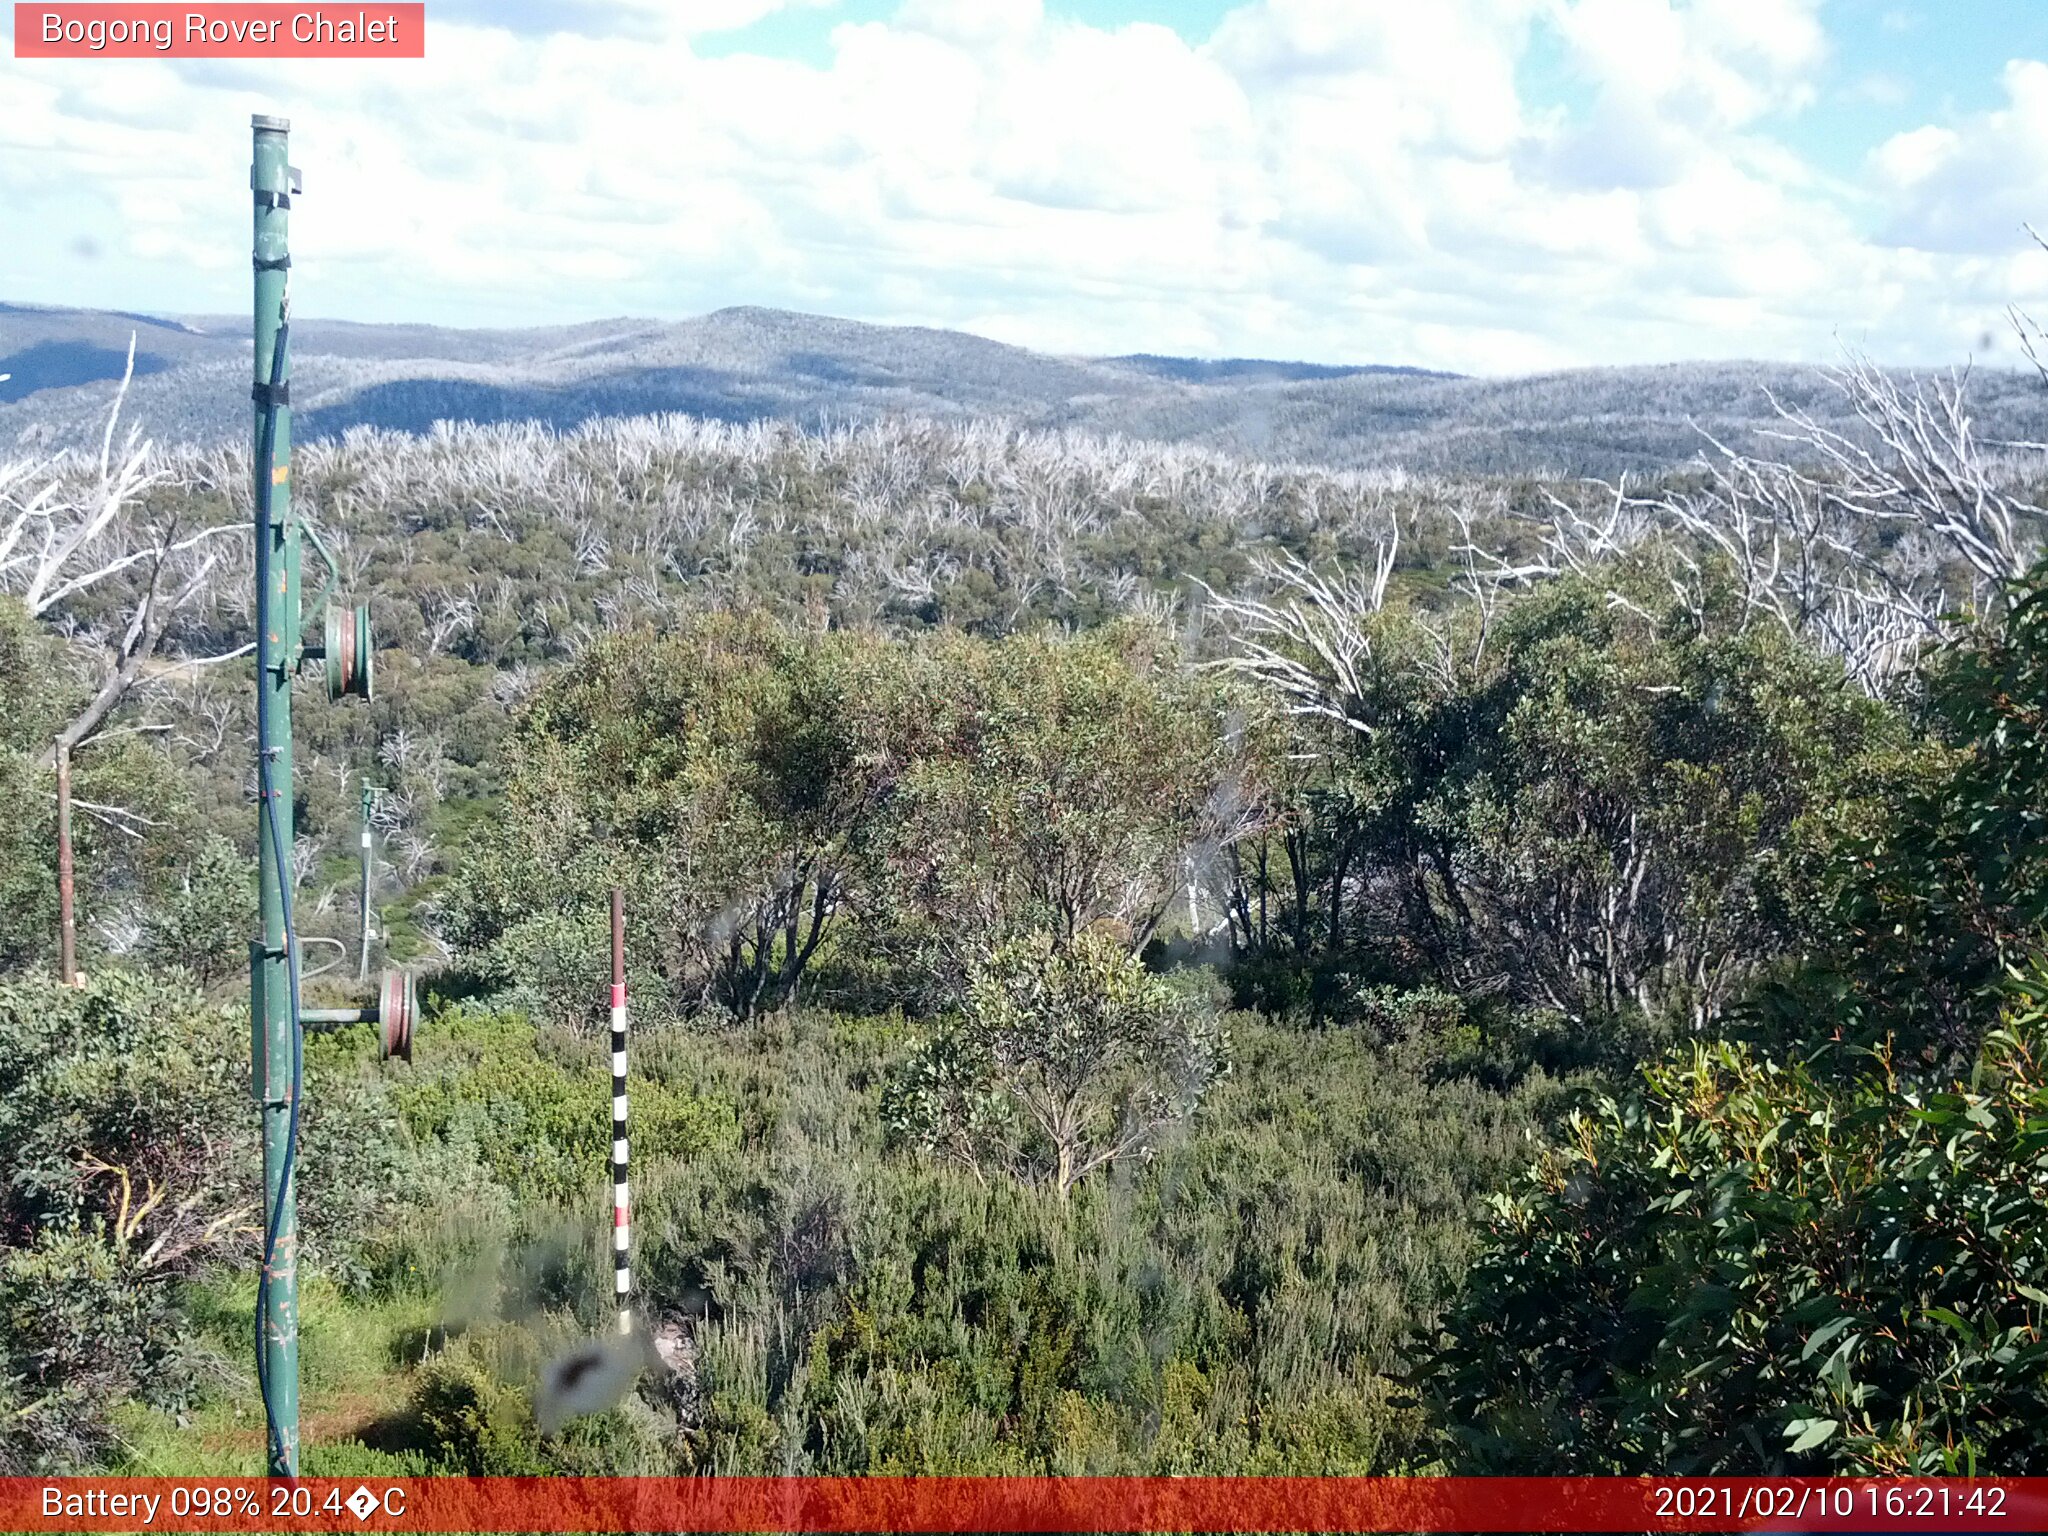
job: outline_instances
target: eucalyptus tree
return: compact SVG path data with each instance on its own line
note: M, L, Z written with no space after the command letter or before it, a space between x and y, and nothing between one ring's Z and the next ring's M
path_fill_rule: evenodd
M1228 1038L1211 1009L1145 968L1113 932L1095 927L1066 937L1045 931L1008 940L975 965L957 1013L898 1066L885 1097L884 1114L895 1133L933 1154L958 1162L979 1175L997 1172L1052 1189L1062 1201L1089 1175L1149 1155L1163 1129L1193 1114L1211 1085L1229 1069Z
M861 866L899 769L892 745L892 677L878 643L858 636L787 631L763 616L710 615L661 636L639 631L601 641L534 691L510 743L515 761L502 812L472 847L447 908L446 932L463 959L501 987L558 1011L587 1011L605 953L597 931L604 889L627 885L637 954L648 956L661 988L676 1006L715 1005L741 1015L777 1006L792 996L830 930L858 901Z

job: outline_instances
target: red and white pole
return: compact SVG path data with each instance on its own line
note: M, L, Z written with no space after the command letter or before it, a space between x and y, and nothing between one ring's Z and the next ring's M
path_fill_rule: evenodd
M628 1192L627 1067L627 1011L624 958L623 892L615 886L611 893L612 970L610 1000L613 1136L612 1146L613 1234L618 1330L622 1336L631 1332L630 1225Z

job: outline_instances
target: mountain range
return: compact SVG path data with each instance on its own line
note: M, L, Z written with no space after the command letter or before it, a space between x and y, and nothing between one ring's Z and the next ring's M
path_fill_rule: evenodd
M569 326L494 330L308 320L292 324L294 432L302 441L365 426L423 432L438 420L540 420L563 429L599 416L679 412L725 420L782 419L813 425L899 415L1000 418L1016 425L1188 443L1269 461L1436 472L1612 474L1662 470L1694 456L1710 434L1735 448L1769 451L1777 401L1846 427L1840 398L1816 368L1766 363L1695 363L1574 370L1510 379L1468 377L1407 367L1157 356L1055 357L953 330L879 325L744 306L678 322L614 319ZM0 451L96 444L133 334L136 372L124 417L160 443L237 441L249 431L250 324L246 317L169 317L0 303L0 434ZM1979 433L1987 439L2041 439L2048 396L2032 373L1980 369L1970 384Z

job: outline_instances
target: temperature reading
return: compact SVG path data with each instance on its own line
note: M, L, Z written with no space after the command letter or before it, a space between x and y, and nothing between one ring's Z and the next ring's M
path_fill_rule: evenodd
M271 1490L269 1515L274 1518L310 1518L316 1511L328 1515L340 1514L348 1505L339 1489L330 1488L317 1497L315 1490L304 1485L275 1486Z

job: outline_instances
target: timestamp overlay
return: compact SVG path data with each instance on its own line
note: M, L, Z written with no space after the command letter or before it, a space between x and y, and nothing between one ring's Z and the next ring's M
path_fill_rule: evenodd
M1634 1478L453 1478L410 1479L0 1478L0 1532L60 1531L377 1532L884 1532L1509 1532L1812 1531L2031 1532L2048 1530L2048 1479Z

